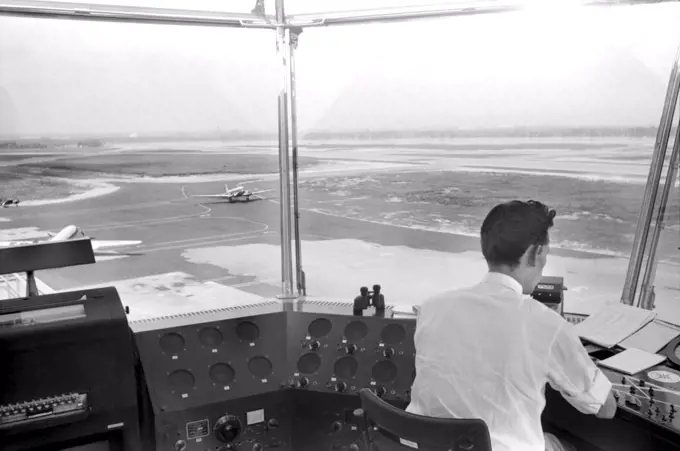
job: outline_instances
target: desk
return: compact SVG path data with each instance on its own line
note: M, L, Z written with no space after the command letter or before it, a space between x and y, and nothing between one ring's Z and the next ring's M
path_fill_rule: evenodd
M582 414L565 401L560 394L549 387L546 388L546 407L543 417L543 422L564 430L605 451L680 450L680 372L662 364L633 376L626 376L608 369L602 369L612 383L618 406L616 417L611 420L603 420L591 415Z

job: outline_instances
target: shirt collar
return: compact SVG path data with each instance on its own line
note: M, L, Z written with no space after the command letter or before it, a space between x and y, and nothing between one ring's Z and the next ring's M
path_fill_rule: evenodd
M489 272L484 279L484 282L493 284L500 285L513 291L519 296L522 296L523 292L522 285L518 281L511 277L507 275L501 273L495 272Z

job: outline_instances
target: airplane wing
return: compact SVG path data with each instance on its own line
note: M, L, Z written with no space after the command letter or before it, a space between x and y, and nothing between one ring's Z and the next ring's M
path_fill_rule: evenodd
M251 192L250 194L253 195L258 195L264 193L275 191L274 189L270 189L268 190L264 190Z
M105 240L91 240L93 250L106 249L110 248L123 247L127 247L140 245L143 241L127 241Z
M211 194L209 195L193 195L192 197L210 198L223 199L227 199L234 196L226 194Z
M11 241L8 241L0 242L0 248L4 248L9 247L27 245L36 244L41 241L37 240L15 240Z

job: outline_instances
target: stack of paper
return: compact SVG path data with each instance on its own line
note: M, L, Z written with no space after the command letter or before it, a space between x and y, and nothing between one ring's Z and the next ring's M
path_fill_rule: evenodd
M605 306L605 307L575 326L575 330L580 337L590 342L606 348L610 348L620 343L656 318L655 312L634 307L619 303L613 303Z
M629 349L634 348L655 354L663 349L674 339L680 335L680 327L673 324L661 321L657 318L618 344L625 349Z
M634 375L640 372L656 366L665 360L665 356L650 353L637 349L631 348L606 359L598 362L599 365L630 375Z

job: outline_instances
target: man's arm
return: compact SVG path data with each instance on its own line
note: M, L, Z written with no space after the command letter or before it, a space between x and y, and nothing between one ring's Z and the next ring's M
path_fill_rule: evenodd
M588 414L595 414L600 418L612 418L615 414L617 405L613 396L611 383L606 376L593 362L577 336L571 324L564 323L558 332L551 348L548 358L548 376L550 385L561 393L564 398L579 411Z

